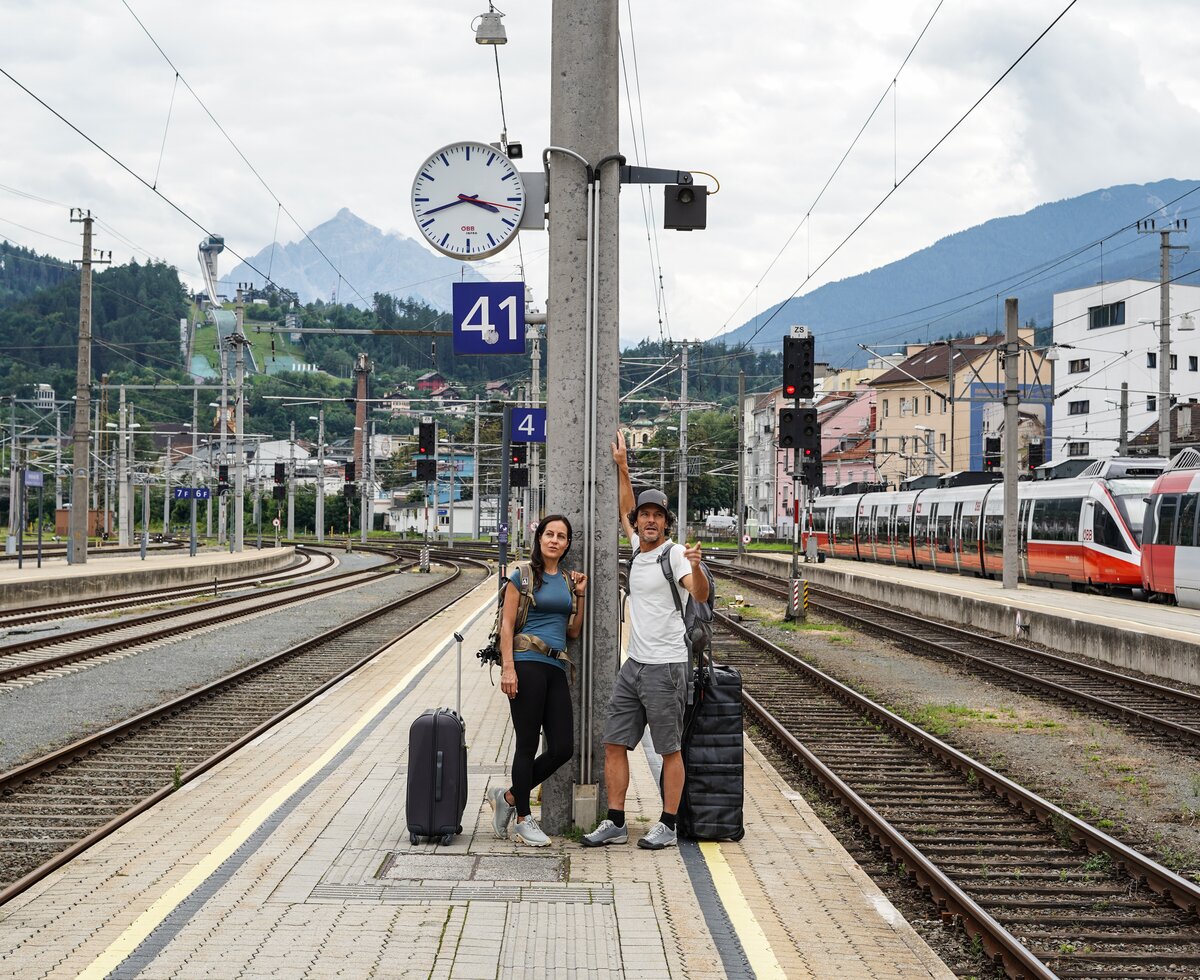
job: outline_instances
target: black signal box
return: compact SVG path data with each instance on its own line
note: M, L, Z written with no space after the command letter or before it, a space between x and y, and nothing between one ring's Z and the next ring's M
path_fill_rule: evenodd
M524 488L528 486L529 482L529 472L527 468L519 467L509 469L509 486L512 488Z
M416 460L416 474L418 480L429 481L435 480L437 476L436 460L432 459Z
M821 433L816 408L782 408L779 413L779 447L785 449L806 450L820 452Z
M783 393L785 398L810 399L814 397L815 383L815 338L809 335L802 337L785 337L783 353Z

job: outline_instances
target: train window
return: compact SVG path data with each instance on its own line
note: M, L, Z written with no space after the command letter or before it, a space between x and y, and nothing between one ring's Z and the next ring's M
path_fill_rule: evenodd
M1154 540L1154 544L1170 544L1172 540L1174 523L1179 503L1179 495L1163 495L1158 508Z
M854 520L852 515L833 516L835 541L839 544L853 544L854 536Z
M961 522L961 529L960 533L963 550L974 552L979 536L979 521L980 519L978 515L963 515Z
M910 542L910 524L911 514L895 514L893 523L895 544L899 547L907 547Z
M915 540L918 544L922 544L926 543L928 537L929 521L929 515L924 512L914 515L912 533Z
M1093 537L1096 544L1109 549L1128 553L1129 549L1122 537L1118 522L1102 501L1097 503L1093 510Z
M953 551L953 540L952 531L953 517L952 512L943 513L939 512L937 516L935 530L937 551L948 553ZM938 511L945 510L945 505Z
M1184 494L1181 498L1179 513L1173 538L1174 544L1189 547L1196 545L1196 522L1197 506L1200 495L1194 494Z
M1054 499L1034 500L1031 539L1047 541L1069 541L1078 540L1080 509L1082 505L1081 498Z
M812 515L812 526L814 531L820 532L824 532L828 530L827 519L828 521L828 510L825 508L818 508L813 510Z
M999 555L1003 553L1003 513L987 513L984 518L984 548L987 553Z

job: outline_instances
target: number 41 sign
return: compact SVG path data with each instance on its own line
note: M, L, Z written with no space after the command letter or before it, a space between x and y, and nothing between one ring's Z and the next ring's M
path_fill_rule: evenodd
M452 285L453 347L455 354L525 354L524 282L457 282Z

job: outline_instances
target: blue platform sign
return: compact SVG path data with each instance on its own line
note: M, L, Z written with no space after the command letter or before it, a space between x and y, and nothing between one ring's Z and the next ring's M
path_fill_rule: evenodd
M455 354L479 355L496 354L525 354L524 282L454 282L452 286L453 349Z
M516 443L546 443L546 408L525 408L515 407L511 409L510 441Z

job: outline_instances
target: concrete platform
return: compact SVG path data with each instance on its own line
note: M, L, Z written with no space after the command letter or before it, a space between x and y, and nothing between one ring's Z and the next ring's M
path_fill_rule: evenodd
M237 553L221 550L200 550L194 558L185 551L148 551L145 559L126 553L111 557L99 557L96 551L90 552L86 564L69 565L65 558L44 559L41 569L28 560L20 570L11 562L0 564L0 610L47 602L66 597L89 598L125 591L211 582L214 577L227 578L265 574L285 567L295 560L294 547L286 546L262 550L250 549Z
M947 622L962 623L1010 637L1019 636L1052 649L1080 654L1168 680L1200 685L1200 611L1116 596L1105 596L1022 584L1015 590L1005 590L999 581L868 562L831 558L823 563L801 564L801 572L810 582ZM748 567L787 576L791 556L748 553L743 561Z
M627 845L591 850L559 837L537 851L492 838L486 789L507 780L513 736L503 695L473 659L463 667L463 707L470 745L470 783L464 833L447 846L409 844L404 815L407 729L423 708L454 702L456 668L451 631L465 632L467 652L482 646L493 595L490 582L415 631L405 641L210 772L0 910L0 975L23 977L489 977L518 975L577 977L758 977L951 978L942 963L751 745L746 751L746 836L739 844L685 844L657 853ZM634 839L647 829L661 808L648 754L635 752L627 810Z

